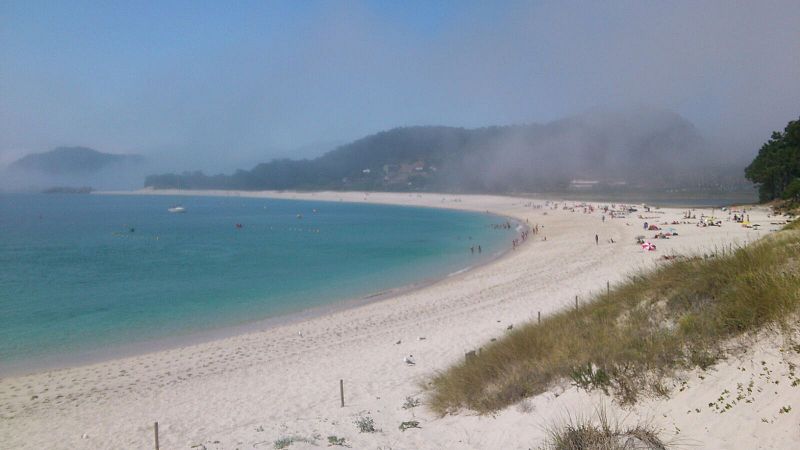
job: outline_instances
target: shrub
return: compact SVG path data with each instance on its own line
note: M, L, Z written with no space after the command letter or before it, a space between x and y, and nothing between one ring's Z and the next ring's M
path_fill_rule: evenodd
M345 438L341 438L334 435L332 435L327 437L329 446L339 446L348 447L347 443Z
M360 433L372 433L377 431L375 427L373 418L369 416L363 416L355 420L355 424Z
M403 431L410 428L421 428L418 421L405 421L407 422L402 422L399 427L400 430Z
M404 409L409 410L407 409L412 409L419 406L421 401L410 396L409 396L405 398L405 402L402 407Z
M304 442L312 444L315 444L315 440L302 437L298 436L287 436L289 437L284 437L274 441L274 448L277 450L285 449L292 445L293 443L298 442Z

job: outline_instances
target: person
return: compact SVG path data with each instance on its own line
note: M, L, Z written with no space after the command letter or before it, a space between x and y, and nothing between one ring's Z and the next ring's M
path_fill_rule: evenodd
M406 357L405 356L404 361L408 366L415 365L415 361L413 355L410 355Z
M596 245L599 245L599 237L596 233L595 237Z
M478 245L478 250L479 254L482 252L481 245Z

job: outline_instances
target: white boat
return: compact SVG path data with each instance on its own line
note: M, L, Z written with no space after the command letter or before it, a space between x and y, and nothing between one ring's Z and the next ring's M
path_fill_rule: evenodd
M186 211L186 209L184 207L180 206L173 206L168 209L168 212L173 213L185 213Z

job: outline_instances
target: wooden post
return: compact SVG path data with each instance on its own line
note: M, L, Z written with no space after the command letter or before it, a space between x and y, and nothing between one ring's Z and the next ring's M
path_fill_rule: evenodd
M340 397L341 407L344 407L345 404L344 403L343 384L343 379L340 379Z
M611 282L607 281L607 295L611 294L610 293L610 283Z
M541 322L541 311L538 311L537 320L540 325Z
M578 309L578 297L576 294L575 299L575 308Z
M158 421L154 422L154 428L155 446L155 450L159 450L159 440Z

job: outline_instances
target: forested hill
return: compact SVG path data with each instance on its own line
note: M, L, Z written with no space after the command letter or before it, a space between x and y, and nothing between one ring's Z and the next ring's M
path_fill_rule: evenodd
M371 135L340 147L312 160L276 160L258 165L251 170L240 170L231 175L207 175L197 172L148 176L144 185L155 188L264 190L269 189L406 190L492 192L555 190L568 188L578 180L617 188L654 189L681 187L706 188L710 187L725 188L744 183L742 173L743 163L719 164L693 125L678 115L667 111L641 109L622 113L585 114L549 123L468 129L436 126L402 127Z
M144 158L139 155L130 155L103 153L93 149L84 147L59 147L51 151L26 155L10 165L11 170L31 171L49 175L78 175L95 173L111 165L117 164L130 163L138 164L143 162Z

